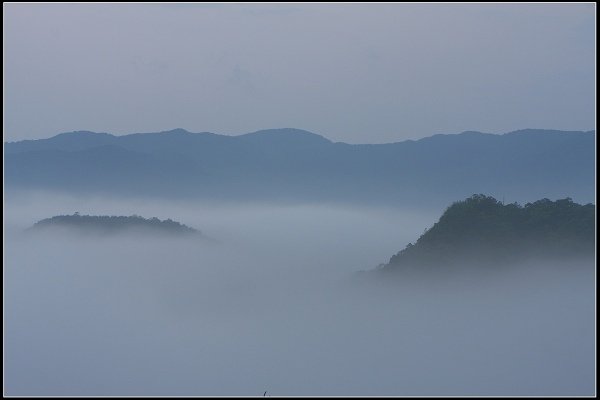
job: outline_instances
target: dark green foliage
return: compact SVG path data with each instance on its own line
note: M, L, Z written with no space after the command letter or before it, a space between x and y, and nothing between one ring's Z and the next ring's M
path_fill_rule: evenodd
M410 244L403 250L392 257L384 269L395 269L402 265L412 267L474 262L481 264L518 261L528 257L552 257L593 256L595 248L595 205L591 204L582 205L574 203L570 198L554 201L544 199L522 206L515 203L505 205L492 197L479 194L455 203L448 207L437 223L420 237L414 245Z
M161 220L155 217L148 219L135 215L131 216L100 216L80 215L76 213L73 215L62 215L42 220L34 224L33 229L38 230L49 228L66 228L71 231L83 233L112 234L127 231L131 231L147 233L162 233L172 235L182 235L199 234L200 232L192 228L170 219L165 220Z

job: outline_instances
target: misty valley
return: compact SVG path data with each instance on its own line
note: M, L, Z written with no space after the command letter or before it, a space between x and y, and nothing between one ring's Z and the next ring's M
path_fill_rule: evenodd
M453 395L586 395L595 389L595 206L593 202L593 148L587 145L596 133L516 132L506 137L473 133L435 137L418 142L372 146L337 144L294 130L277 130L228 138L217 135L170 132L117 137L105 134L73 133L37 141L6 143L5 234L5 374L7 394L27 395L233 395ZM416 151L428 155L431 168L414 169L404 157ZM558 155L547 166L557 173L550 179L530 164L550 154ZM504 196L478 190L496 186ZM495 145L504 153L489 157ZM481 164L479 171L464 172Z
M241 2L3 2L3 396L10 397L593 397L597 391L596 59L596 4L587 2L389 2Z
M4 397L588 397L597 392L597 190L597 89L596 4L588 2L291 2L167 2L4 2L3 7L3 393Z

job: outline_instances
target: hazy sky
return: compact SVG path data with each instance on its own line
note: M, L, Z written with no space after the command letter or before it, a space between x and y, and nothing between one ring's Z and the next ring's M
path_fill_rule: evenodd
M3 4L4 39L4 140L47 137L64 131L89 130L118 134L159 131L180 127L195 132L208 131L225 134L239 134L267 128L293 127L309 130L335 140L353 143L380 143L469 130L497 133L526 128L589 130L595 128L595 4L583 4L205 4Z

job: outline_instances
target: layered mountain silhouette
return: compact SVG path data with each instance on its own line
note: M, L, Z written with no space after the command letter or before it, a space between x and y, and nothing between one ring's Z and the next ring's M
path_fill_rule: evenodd
M569 198L554 201L543 199L522 206L516 203L504 204L492 197L479 194L455 203L448 207L438 221L420 237L414 244L410 243L378 269L387 272L443 271L448 268L477 267L507 265L532 260L587 259L593 261L595 250L595 207L592 203L584 205L575 203Z
M583 202L593 201L595 182L595 131L573 132L529 129L499 135L476 132L432 136L419 140L385 144L359 144L335 143L319 135L298 129L272 129L236 136L187 132L181 128L170 131L119 136L84 131L65 133L46 139L5 143L5 188L8 192L18 189L44 189L76 193L166 197L171 198L285 201L312 201L444 206L457 198L464 198L473 193L486 193L513 201L530 201L541 198L570 198Z

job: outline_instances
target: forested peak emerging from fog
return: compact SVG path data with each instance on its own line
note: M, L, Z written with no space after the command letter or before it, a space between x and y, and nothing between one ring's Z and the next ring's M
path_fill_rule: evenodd
M595 246L595 205L590 203L583 205L575 203L569 198L552 201L545 198L522 206L516 203L506 204L490 196L479 194L454 203L448 207L438 221L419 238L415 244L410 243L401 251L392 257L387 265L383 266L383 270L400 270L404 267L437 266L456 264L473 263L479 265L502 262L512 262L532 258L571 257L593 257Z
M36 222L31 229L34 231L47 230L53 228L65 229L77 233L106 234L113 234L126 232L149 233L161 233L171 235L189 235L200 234L200 231L170 219L162 220L155 217L147 219L136 215L130 216L102 216L82 215L76 213L72 215L59 215Z

